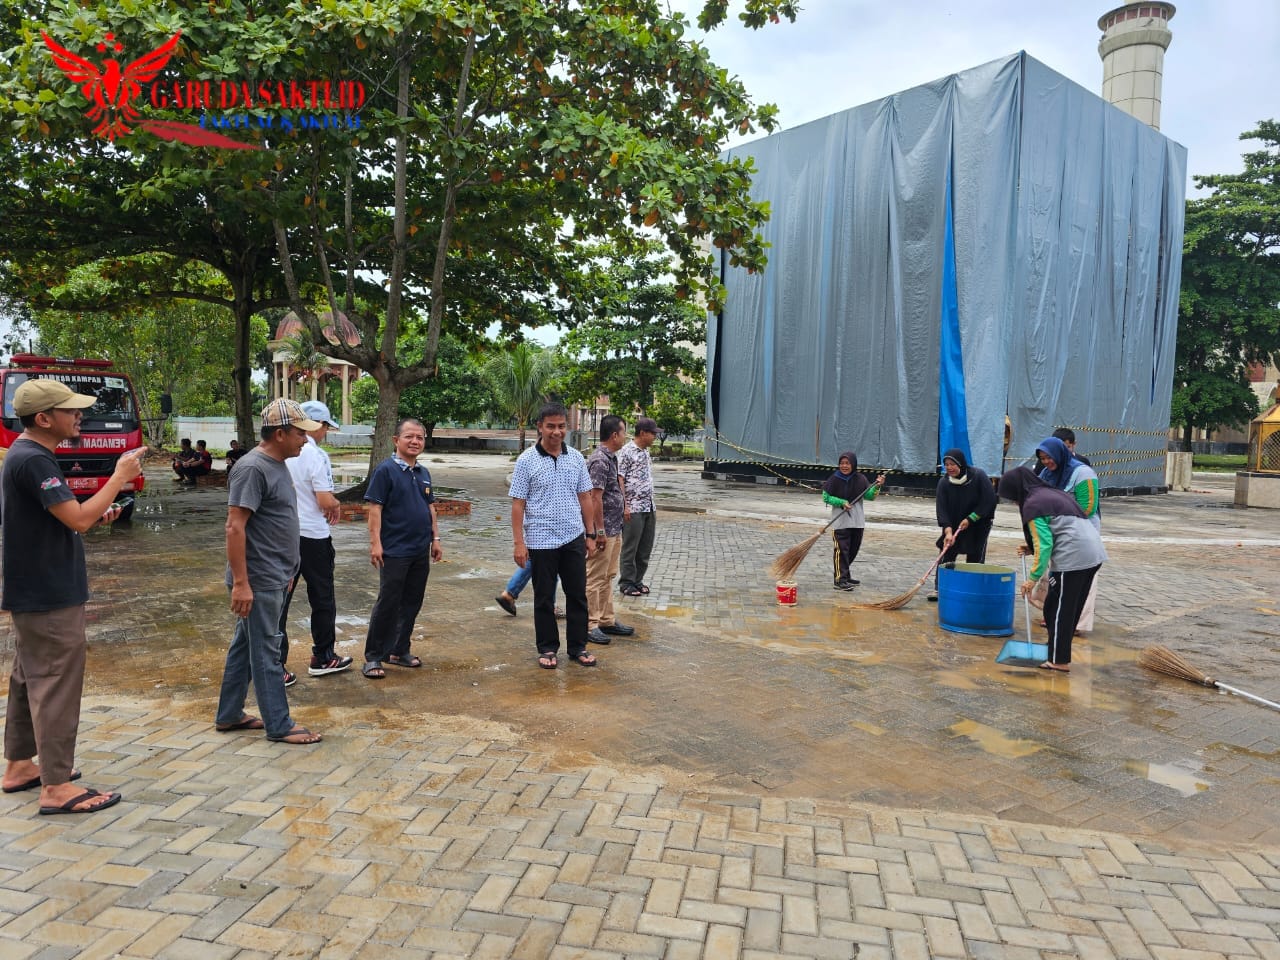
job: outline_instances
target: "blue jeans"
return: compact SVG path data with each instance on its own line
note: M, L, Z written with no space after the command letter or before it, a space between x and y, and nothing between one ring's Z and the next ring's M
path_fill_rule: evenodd
M283 587L274 590L256 591L248 617L237 619L232 642L227 654L215 723L220 726L236 724L244 715L244 707L250 681L253 685L258 708L268 737L283 737L293 729L283 677L280 655L281 634L280 617L287 589Z
M505 590L513 599L518 597L520 593L528 584L532 576L532 565L531 561L527 561L524 567L517 568L507 583Z

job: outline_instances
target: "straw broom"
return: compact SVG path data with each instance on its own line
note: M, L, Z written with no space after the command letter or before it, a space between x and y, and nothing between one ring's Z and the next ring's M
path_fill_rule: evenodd
M790 580L798 569L810 550L829 528L842 514L837 512L822 529L799 544L790 548L775 558L770 567L770 572L776 580Z
M950 546L950 542L948 542L928 569L915 585L906 592L882 601L856 604L852 605L856 608L863 609L896 610L906 605L915 595L933 572Z
M1183 657L1163 646L1153 645L1142 649L1138 659L1140 665L1154 672L1202 685L1219 689L1280 711L1280 705L1221 682L1188 663Z

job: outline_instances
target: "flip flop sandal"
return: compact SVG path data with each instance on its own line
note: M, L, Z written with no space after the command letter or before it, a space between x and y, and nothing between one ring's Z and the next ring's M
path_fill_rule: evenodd
M642 583L637 586L641 595L649 595L651 591L649 586Z
M578 664L585 667L594 667L598 665L598 659L593 655L585 652L572 657Z
M403 657L394 654L387 657L387 663L397 666L409 668L420 668L422 665L422 660L415 655L410 655Z
M246 715L236 722L228 725L215 725L215 731L226 733L247 730L253 730L264 729L265 725L260 718L248 715Z
M379 680L385 678L385 673L381 661L369 661L362 665L362 673L364 677L373 680Z
M644 595L644 591L638 587L634 586L629 586L621 590L621 593L626 596L633 597L639 597Z
M538 663L541 668L551 670L557 669L558 665L558 659L556 654L545 654L539 656Z
M313 745L322 741L323 737L318 734L314 734L305 727L296 726L283 736L277 737L267 737L268 740L289 745ZM290 737L304 737L308 739L291 740Z
M93 789L88 789L60 806L41 806L38 812L42 815L77 814L94 813L108 808L118 803L123 797L118 793L105 794ZM73 809L78 805L99 796L109 797L105 802L89 808L81 810Z
M16 786L2 788L4 794L11 794L41 787L42 783L41 775L37 774L36 776ZM75 781L80 779L82 775L80 771L74 770L69 778L69 782Z

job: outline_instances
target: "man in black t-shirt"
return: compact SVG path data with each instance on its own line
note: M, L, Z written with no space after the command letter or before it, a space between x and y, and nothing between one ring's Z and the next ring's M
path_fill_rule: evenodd
M85 615L88 587L82 533L97 524L114 522L122 510L113 502L124 486L140 474L145 447L119 457L114 471L101 490L81 504L71 492L53 452L61 442L78 443L83 412L96 398L76 393L60 381L32 379L22 384L14 394L13 407L25 430L8 451L0 478L3 509L3 608L13 615L16 653L9 685L4 742L5 768L0 784L6 794L39 787L40 814L90 813L119 803L120 794L84 789L71 782L81 776L73 767L86 657Z

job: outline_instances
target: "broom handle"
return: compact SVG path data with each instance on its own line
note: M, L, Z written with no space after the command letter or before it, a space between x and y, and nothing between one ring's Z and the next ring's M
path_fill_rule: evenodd
M1280 711L1280 704L1267 700L1237 688L1230 686L1219 681L1214 681L1215 686L1230 693L1250 700Z
M918 580L917 588L925 583L925 582L938 566L948 547L944 546L942 550L922 577Z
M1031 645L1031 619L1028 595L1023 592L1024 610L1026 631L1027 643ZM1026 557L1024 553L1021 558L1023 581L1025 582L1027 577L1026 562Z

